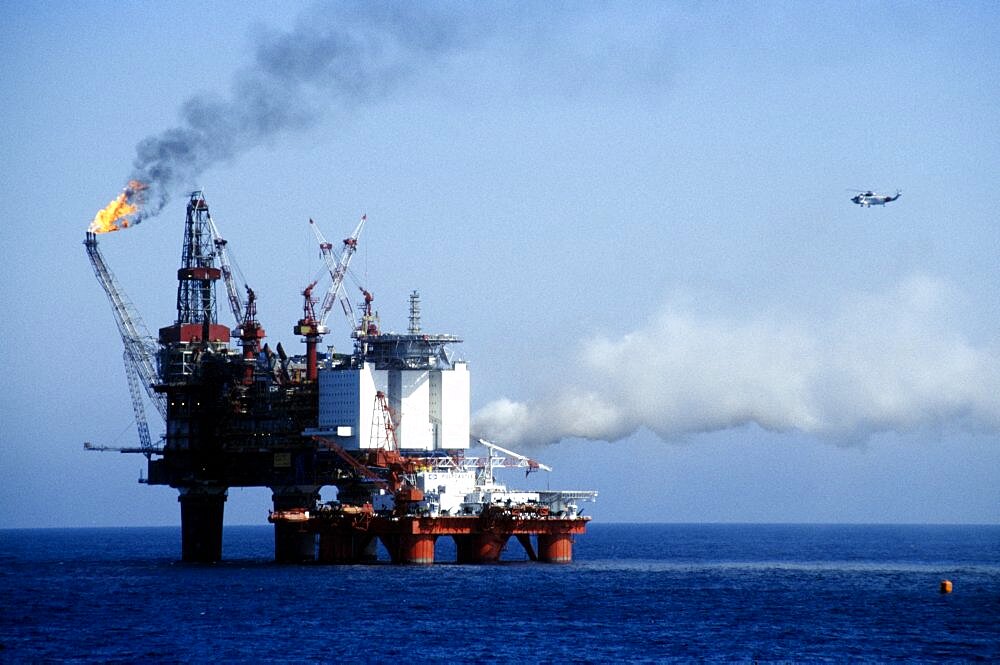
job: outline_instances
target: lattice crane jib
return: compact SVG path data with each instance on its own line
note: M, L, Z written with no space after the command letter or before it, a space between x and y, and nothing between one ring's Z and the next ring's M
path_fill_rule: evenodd
M362 215L361 219L350 236L342 241L343 248L339 258L333 250L333 244L326 240L315 221L310 219L310 225L316 237L325 263L331 278L331 282L325 294L317 315L317 323L321 326L325 326L327 318L338 300L338 296L343 288L343 282L353 256L356 251L359 238L367 219L367 215ZM350 321L353 330L355 326L353 315L345 305L344 310Z
M391 409L389 406L387 397L384 392L378 391L376 395L373 410L370 449L398 452L399 448L396 433L396 427Z
M141 393L143 389L156 409L165 420L167 411L166 397L154 389L160 380L155 366L156 345L141 318L108 267L99 249L95 233L87 233L84 244L95 274L111 304L117 328L123 344L126 375L141 447L145 451L153 451Z
M206 214L207 222L211 234L216 256L219 261L219 266L226 289L230 308L237 326L241 325L244 320L244 308L240 296L240 290L236 282L231 257L228 250L228 241L222 237L215 223L210 214Z

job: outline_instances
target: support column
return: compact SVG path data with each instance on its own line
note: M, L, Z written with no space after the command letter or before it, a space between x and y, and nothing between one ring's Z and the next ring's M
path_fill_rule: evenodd
M386 534L380 537L390 554L393 564L413 564L428 565L434 563L434 557L435 545L437 536L428 534Z
M468 535L457 535L453 537L455 541L459 563L493 563L499 561L502 552L509 538L509 534L485 533L475 533Z
M412 534L401 537L401 557L403 563L412 564L434 564L436 536L424 534Z
M572 562L572 556L573 536L569 534L552 533L554 534L539 534L537 538L538 544L538 560L550 563L568 563Z
M377 544L374 537L368 533L351 530L323 530L319 536L319 562L329 564L343 563L350 564L374 561L376 559L375 548Z
M315 561L316 555L316 536L302 523L294 523L274 522L275 546L275 561L279 563L302 563ZM272 500L275 511L301 508L313 510L319 497L318 488L288 487L273 488Z
M222 557L222 539L224 506L227 496L227 488L180 488L179 501L181 505L182 549L182 561L189 562L209 563L220 561Z

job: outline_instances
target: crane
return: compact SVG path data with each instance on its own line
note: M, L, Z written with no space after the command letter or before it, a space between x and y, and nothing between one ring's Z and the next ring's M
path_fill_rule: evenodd
M317 316L317 322L320 327L324 327L331 310L335 304L350 262L356 250L359 237L367 219L366 213L361 218L353 233L347 238L343 240L343 250L339 258L335 258L332 243L327 241L315 222L311 218L309 221L320 247L321 252L331 277L331 282L325 294ZM351 320L352 330L354 327L353 318L345 307L345 312Z
M393 416L387 397L383 391L379 390L376 394L372 420L372 427L370 441L370 448L377 450L383 450L393 453L399 453L399 448Z
M304 336L307 349L307 380L314 383L318 377L317 345L322 336L328 331L326 327L318 323L315 311L315 300L312 296L312 292L318 281L314 280L301 292L304 298L303 311L303 318L299 320L293 330L294 334Z
M343 240L344 249L339 259L335 260L332 245L323 236L315 222L310 218L310 224L318 240L323 257L331 276L331 283L324 297L322 304L317 314L314 306L316 301L311 294L317 283L316 279L301 292L304 298L303 316L293 330L296 335L301 335L305 338L307 353L307 380L314 383L317 379L317 348L322 336L328 332L325 322L335 303L350 261L357 247L357 242L367 218L364 214L351 236Z
M126 376L133 408L141 449L149 455L154 449L152 444L144 405L141 397L139 376L135 363L131 362L127 351L123 354Z
M479 480L484 485L494 482L494 469L498 467L511 468L525 468L526 474L539 470L551 472L552 468L531 458L507 449L482 438L477 438L478 443L485 447L488 452L487 458L481 462Z
M239 290L236 285L231 262L227 248L228 243L221 235L210 214L206 218L213 238L216 255L219 259L221 272L223 277L231 310L238 327L244 322L244 309L239 296Z
M224 282L231 311L236 322L236 326L232 332L239 338L244 350L244 360L246 364L243 381L246 386L253 383L253 368L257 353L260 351L260 342L266 335L257 318L255 301L256 294L244 280L242 284L248 296L245 307L239 297L239 291L234 274L232 261L228 251L228 241L223 238L210 214L206 216L215 249L215 255L219 258L220 270Z
M167 408L165 395L154 390L159 381L154 361L157 347L142 320L108 268L98 247L96 234L88 232L84 244L96 276L111 303L117 327L123 343L125 368L141 446L148 456L155 451L151 442L140 387L144 390L162 417L166 420Z
M379 389L376 394L372 420L372 427L368 457L368 461L376 467L386 469L388 483L397 505L423 500L423 491L416 487L415 473L418 469L418 462L415 458L404 457L401 453L397 432L398 417L393 413L385 393Z
M247 300L245 313L239 327L239 335L243 349L244 364L245 362L243 381L243 385L252 385L254 377L254 368L256 364L258 355L261 351L261 341L266 335L257 318L256 309L256 293L246 284Z

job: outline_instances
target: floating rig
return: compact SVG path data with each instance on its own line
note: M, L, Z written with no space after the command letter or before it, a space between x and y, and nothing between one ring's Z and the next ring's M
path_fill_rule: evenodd
M177 488L181 512L183 561L210 562L221 560L224 505L230 487L267 487L271 488L276 562L359 563L377 561L381 542L393 563L433 564L437 538L452 537L459 563L496 562L513 536L532 561L571 562L574 535L584 534L589 518L581 515L578 503L597 499L594 491L517 491L497 482L496 471L507 468L549 472L548 466L470 434L470 381L467 363L454 358L449 348L460 338L421 331L419 294L411 293L407 333L382 332L371 293L359 284L362 301L356 308L345 295L344 280L367 218L363 217L337 253L310 219L331 281L321 301L315 294L316 280L303 289L303 315L293 329L305 344L305 355L288 355L280 343L272 350L257 316L256 294L245 283L239 284L227 243L212 219L203 192L195 191L187 205L177 291L177 318L153 339L104 260L95 234L88 231L84 245L99 282L110 300L124 348L126 375L138 430L139 446L120 449L86 443L85 448L144 454L148 471L140 482ZM351 324L354 351L344 354L319 352L328 316L338 303ZM223 281L236 326L231 329L217 320L216 284ZM145 412L147 399L167 425L161 439L154 445ZM336 501L322 501L321 489L336 488ZM486 453L470 455L472 440Z

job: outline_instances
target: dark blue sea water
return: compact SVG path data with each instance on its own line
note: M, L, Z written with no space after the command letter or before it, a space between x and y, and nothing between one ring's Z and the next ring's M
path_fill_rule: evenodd
M173 662L540 662L787 661L804 662L915 661L1000 661L1000 526L591 525L588 534L577 539L573 565L527 563L517 542L510 543L507 562L491 566L440 564L432 567L283 565L272 564L272 534L268 527L226 527L223 564L181 565L179 528L0 530L0 661ZM436 553L441 560L453 555L443 538ZM954 582L951 595L938 593L943 578Z

